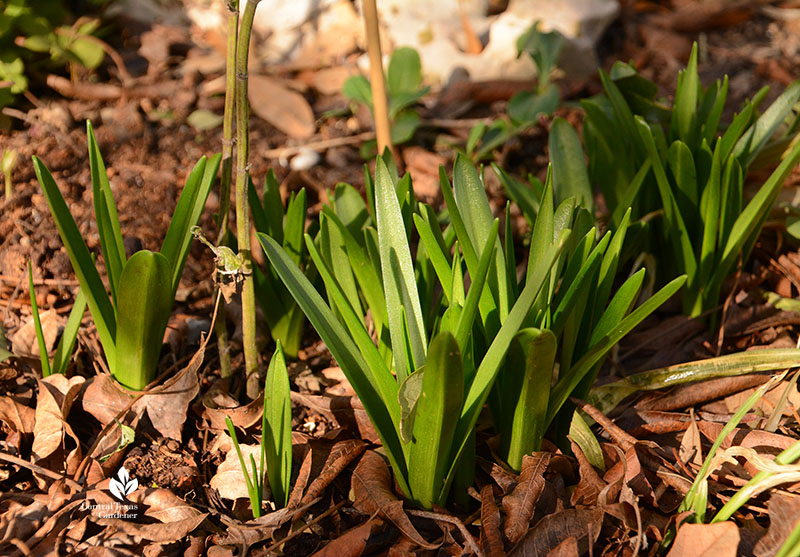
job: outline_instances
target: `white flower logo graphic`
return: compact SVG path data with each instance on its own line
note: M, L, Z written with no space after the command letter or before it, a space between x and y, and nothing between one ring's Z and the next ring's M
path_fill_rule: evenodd
M123 467L117 471L117 477L110 480L109 489L114 496L121 501L125 500L126 496L134 491L138 488L138 480L134 478L130 478L128 471Z

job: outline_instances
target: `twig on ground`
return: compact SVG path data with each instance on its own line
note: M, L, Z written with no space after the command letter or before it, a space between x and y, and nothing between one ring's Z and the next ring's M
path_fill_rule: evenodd
M70 478L58 473L37 465L15 456L0 451L0 459L21 466L41 475L57 480L63 480L70 488L80 490L84 489L81 485Z

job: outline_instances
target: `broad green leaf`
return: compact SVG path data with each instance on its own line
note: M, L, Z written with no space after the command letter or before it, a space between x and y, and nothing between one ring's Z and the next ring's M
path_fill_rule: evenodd
M369 82L366 77L359 75L348 78L343 85L342 94L351 101L359 102L366 105L371 109L373 104L373 98Z
M720 158L723 162L728 156L734 148L740 138L750 124L755 110L753 104L746 100L744 107L740 113L734 115L734 118L719 141L720 143Z
M275 241L263 234L258 233L259 240L276 272L289 290L336 360L364 406L381 439L402 490L409 496L410 492L406 482L407 470L402 447L398 432L400 411L396 396L397 385L391 375L379 373L368 366L356 345L344 327L340 324L314 287Z
M678 187L674 192L680 209L688 224L697 223L699 217L698 208L700 197L698 190L697 173L693 157L689 147L683 142L677 139L670 147L667 157L667 163Z
M518 54L525 52L531 56L537 66L540 81L546 81L550 73L555 66L562 49L564 41L564 36L557 31L542 32L538 28L538 20L518 38L516 44Z
M418 53L414 48L408 47L399 47L393 50L389 63L387 73L387 82L388 92L391 97L396 97L406 93L414 93L420 88L422 81L422 67L420 57Z
M422 388L418 402L409 457L409 481L414 501L424 508L432 508L434 504L441 506L445 504L446 491L444 487L445 475L452 463L450 459L453 437L463 401L463 378L460 352L454 336L446 331L436 336L431 343L429 356L423 369Z
M336 280L337 285L342 291L356 314L361 315L362 309L355 277L351 265L340 264L349 260L343 237L338 227L330 222L330 218L323 212L320 217L319 251ZM292 254L285 245L286 252ZM332 298L329 293L328 300ZM337 308L334 304L332 307Z
M720 143L718 142L714 150L709 178L701 198L700 209L703 227L703 232L697 278L697 286L705 285L712 272L717 249L717 239L719 223L721 219L720 207L721 203L721 190Z
M459 211L462 217L473 246L482 245L485 238L489 235L493 225L493 216L483 184L474 166L463 156L457 155L454 164L453 178L454 198ZM487 280L490 291L497 306L500 322L504 321L509 309L509 302L503 250L500 244L496 243L492 248L494 252L494 261ZM477 272L477 257L475 261L466 260L470 274Z
M259 230L268 234L274 238L278 242L283 244L284 240L284 210L283 203L281 199L280 188L274 171L270 169L265 178L263 200L263 207L267 222L267 230ZM251 203L251 206L255 204Z
M420 240L433 266L440 283L443 287L443 294L450 303L450 290L446 286L452 284L452 275L449 262L446 255L442 250L436 239L430 224L416 213L413 217L416 229L420 237Z
M560 101L559 91L557 85L549 84L541 93L537 93L530 91L522 91L515 94L510 100L508 106L508 114L514 126L521 129L537 124L541 115L549 116L555 111Z
M570 427L569 438L578 445L591 465L601 471L605 471L605 463L602 449L597 439L589 426L582 416L580 412L574 411Z
M96 222L102 251L107 270L112 299L116 305L116 294L121 273L127 259L120 229L120 224L113 196L110 187L104 163L93 132L91 122L87 120L87 132L91 177Z
M270 362L265 379L262 421L262 443L265 449L266 469L273 498L278 506L285 507L288 502L290 488L292 453L292 422L289 377L280 341L278 341L275 352Z
M384 291L386 297L388 324L393 347L402 346L402 330L406 325L416 367L424 366L427 344L425 330L414 271L404 225L396 192L386 164L379 156L377 160L375 187L378 236ZM395 374L401 383L409 373L414 371L401 350L394 349ZM404 325L401 311L405 310L406 318Z
M422 122L421 118L415 111L407 110L399 113L394 119L391 126L391 137L393 144L399 145L407 142L411 140Z
M192 238L191 229L197 224L204 209L207 198L216 177L222 154L217 154L206 161L205 157L201 158L189 175L179 198L160 252L166 257L170 265L171 275L171 294L173 298L178 288Z
M523 456L539 450L544 433L548 402L557 346L556 336L547 329L526 328L517 333L509 346L505 364L514 383L512 390L520 394L515 403L512 428L510 432L500 432L506 436L510 435L503 445L507 464L518 473L521 467Z
M725 75L721 85L717 90L714 103L708 115L704 121L701 128L702 137L711 145L718 135L719 124L727 97L729 81L728 76Z
M562 118L558 117L553 120L550 131L548 143L550 156L553 166L553 179L554 199L556 206L569 197L575 197L578 205L593 211L593 197L585 162L584 152L578 135L570 123Z
M69 257L80 286L87 297L87 301L111 372L115 371L115 349L116 321L113 307L87 247L59 189L49 171L39 158L33 156L33 162L35 171Z
M47 348L41 324L39 311L35 293L31 263L28 260L29 289L31 308L33 318L35 333L37 341L43 377L51 375L51 370Z
M170 265L166 257L159 253L143 250L134 254L127 262L120 277L119 294L117 309L117 324L115 378L130 390L141 391L154 379L165 331L173 301L171 293L171 274Z
M65 374L70 361L87 303L83 290L79 287L76 294L72 308L53 357L52 366L53 373Z
M594 295L595 299L593 313L595 321L602 313L612 289L617 273L619 263L630 219L631 211L630 207L628 207L621 221L614 232L604 256L598 276L597 285L597 289Z

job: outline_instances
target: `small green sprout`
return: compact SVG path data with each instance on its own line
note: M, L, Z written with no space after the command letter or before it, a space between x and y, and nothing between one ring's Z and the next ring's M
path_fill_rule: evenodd
M13 189L12 174L18 162L18 151L15 149L6 149L2 158L1 165L5 180L5 194L6 200L10 199L13 195Z

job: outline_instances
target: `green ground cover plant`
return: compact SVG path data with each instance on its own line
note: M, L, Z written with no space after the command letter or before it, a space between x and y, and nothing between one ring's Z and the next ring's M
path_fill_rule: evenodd
M33 157L34 169L92 315L110 372L124 386L133 390L141 390L154 379L165 331L192 237L191 230L197 223L218 170L220 155L215 155L209 161L203 156L190 173L178 202L160 252L141 250L127 258L116 208L99 147L95 139L91 124L87 122L87 133L95 214L103 258L110 288L110 296L107 292L87 246L51 173L38 157Z
M90 69L98 68L105 56L103 45L92 36L99 30L100 19L83 17L71 24L65 23L71 18L64 2L56 0L11 0L0 6L0 108L12 104L17 96L28 89L31 78L38 79L51 68L71 64L78 64ZM90 0L89 4L99 6L108 2L108 0Z
M422 67L418 52L410 47L399 47L392 52L386 75L386 79L391 141L394 145L405 143L411 140L421 123L421 118L413 107L422 97L428 93L430 88L422 85ZM349 78L343 85L342 94L353 102L364 104L374 113L373 95L369 80L365 76L357 75ZM362 153L374 154L376 142L365 142L360 149Z
M531 57L537 69L537 83L534 91L519 91L509 101L507 109L507 118L498 118L490 124L481 123L472 128L468 137L465 149L467 155L474 160L482 160L488 157L495 149L509 141L513 137L538 124L542 115L551 116L560 103L560 94L557 86L551 82L551 76L563 47L564 38L558 31L541 32L538 20L516 40L518 56L525 54Z
M723 282L741 260L746 261L783 184L800 159L800 143L794 141L800 120L793 108L800 98L800 82L792 83L768 108L758 113L769 88L764 88L745 103L727 127L720 126L728 91L727 76L705 88L699 82L696 44L685 70L680 73L673 103L657 99L657 86L639 75L632 66L617 62L609 73L600 72L605 94L581 102L586 114L583 133L589 162L589 175L602 192L610 213L610 226L618 227L628 206L632 208L632 218L647 223L640 248L650 253L670 254L659 258L657 274L660 283L684 272L688 277L682 296L683 312L694 317L716 308ZM743 189L749 168L780 162L748 203Z

